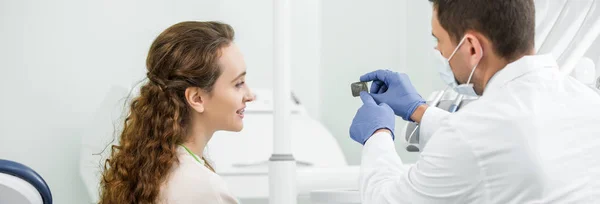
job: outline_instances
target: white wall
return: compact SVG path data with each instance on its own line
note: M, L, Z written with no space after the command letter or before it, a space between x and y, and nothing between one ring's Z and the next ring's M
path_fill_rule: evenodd
M351 140L349 136L349 127L356 111L362 103L359 98L352 97L350 90L350 84L359 80L359 76L368 72L378 69L389 69L397 71L405 71L406 61L406 1L390 0L358 1L330 0L322 2L322 55L321 78L322 86L321 99L321 119L337 138L345 153L347 160L350 164L360 164L361 145ZM401 128L403 123L398 120L397 133Z
M236 30L236 41L244 54L248 67L248 82L251 88L273 88L272 78L273 34L272 24L273 24L272 0L255 0L251 1L237 0L221 0L219 5L221 9L217 12L216 19L231 24ZM320 40L319 23L319 0L304 0L302 1L292 1L292 47L292 86L292 90L305 106L312 117L319 117L319 100L317 92L319 87L318 76L320 50L319 45Z
M379 69L389 69L408 74L413 84L425 99L431 92L444 88L443 84L435 68L438 64L432 56L435 44L431 34L431 17L432 7L428 1L391 0L357 1L329 0L322 3L322 66L321 71L322 92L321 115L322 120L335 135L343 149L349 163L354 164L359 164L361 147L349 138L349 127L356 111L362 103L359 98L351 98L349 84L358 81L359 76L365 73ZM418 154L405 152L406 142L401 138L396 140L396 149L405 162L414 162ZM403 137L405 121L398 118L396 128L396 137Z
M0 2L0 92L2 96L0 102L0 158L13 160L26 164L40 173L50 185L56 203L87 203L88 197L79 175L78 163L81 139L84 126L111 86L115 84L129 88L145 76L145 57L152 40L165 28L177 22L187 20L219 20L230 24L236 29L237 41L245 55L248 67L248 83L254 88L271 88L272 64L272 0L253 1L237 0L204 1L190 0L165 1L155 0L120 1L114 0L92 1L64 0L51 1L15 0ZM292 86L312 116L318 116L318 83L305 83L318 78L319 59L318 0L305 1L295 1L293 24L294 34L293 78Z
M411 20L407 21L406 32L406 71L414 85L421 95L426 98L431 93L436 90L444 89L445 86L438 73L436 67L442 64L434 57L434 48L436 44L435 40L432 36L431 26L432 10L432 4L424 0L422 1L407 1L407 7L409 8L406 13L406 18Z

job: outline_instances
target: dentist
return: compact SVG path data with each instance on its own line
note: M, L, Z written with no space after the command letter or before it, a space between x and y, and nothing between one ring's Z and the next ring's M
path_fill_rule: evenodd
M560 74L553 56L534 54L535 10L533 0L429 0L433 5L432 32L438 42L435 50L446 65L439 70L442 78L459 93L481 97L453 114L440 109L426 106L424 99L417 93L406 74L382 70L371 72L360 77L360 81L373 81L371 93L361 92L363 104L358 110L349 130L351 138L363 145L360 179L360 190L363 203L594 203L600 200L600 103L600 95L571 77ZM428 138L417 162L409 168L405 168L394 146L394 115L421 124L421 138Z

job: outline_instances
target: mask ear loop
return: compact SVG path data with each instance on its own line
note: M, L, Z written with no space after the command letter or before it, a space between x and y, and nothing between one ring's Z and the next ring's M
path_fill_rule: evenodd
M448 63L452 58L455 54L456 54L460 47L464 42L466 40L466 36L464 36L459 43L452 53L450 57L448 59Z
M479 60L473 68L471 72L467 82L466 84L469 84L470 83L475 70L478 66L478 65L481 61L483 57L483 50L484 49L480 48L481 52L481 56Z

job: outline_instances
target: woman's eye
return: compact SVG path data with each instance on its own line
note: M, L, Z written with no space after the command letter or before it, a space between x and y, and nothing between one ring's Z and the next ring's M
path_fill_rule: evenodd
M240 87L244 85L246 83L243 81L241 82L240 82L235 85L236 87Z

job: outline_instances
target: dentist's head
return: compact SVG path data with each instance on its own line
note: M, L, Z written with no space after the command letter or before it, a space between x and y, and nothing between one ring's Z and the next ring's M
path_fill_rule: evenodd
M181 22L168 28L157 37L149 49L146 65L148 82L141 87L139 96L132 100L120 139L120 146L113 146L111 157L107 162L102 181L101 203L154 203L159 193L161 183L165 181L171 167L177 163L177 150L179 145L189 143L190 149L201 151L215 131L223 130L230 131L240 131L243 127L242 121L246 102L252 101L254 96L245 82L246 67L242 54L234 42L234 30L229 25L217 22ZM205 165L212 170L211 166L205 161ZM203 159L201 154L197 153Z
M534 0L428 0L433 3L432 32L437 41L436 51L441 54L441 59L446 65L440 68L440 75L445 82L452 87L459 87L458 92L467 94L471 92L481 96L485 87L492 76L508 64L534 52L535 14ZM468 88L466 84L473 84L474 88Z

